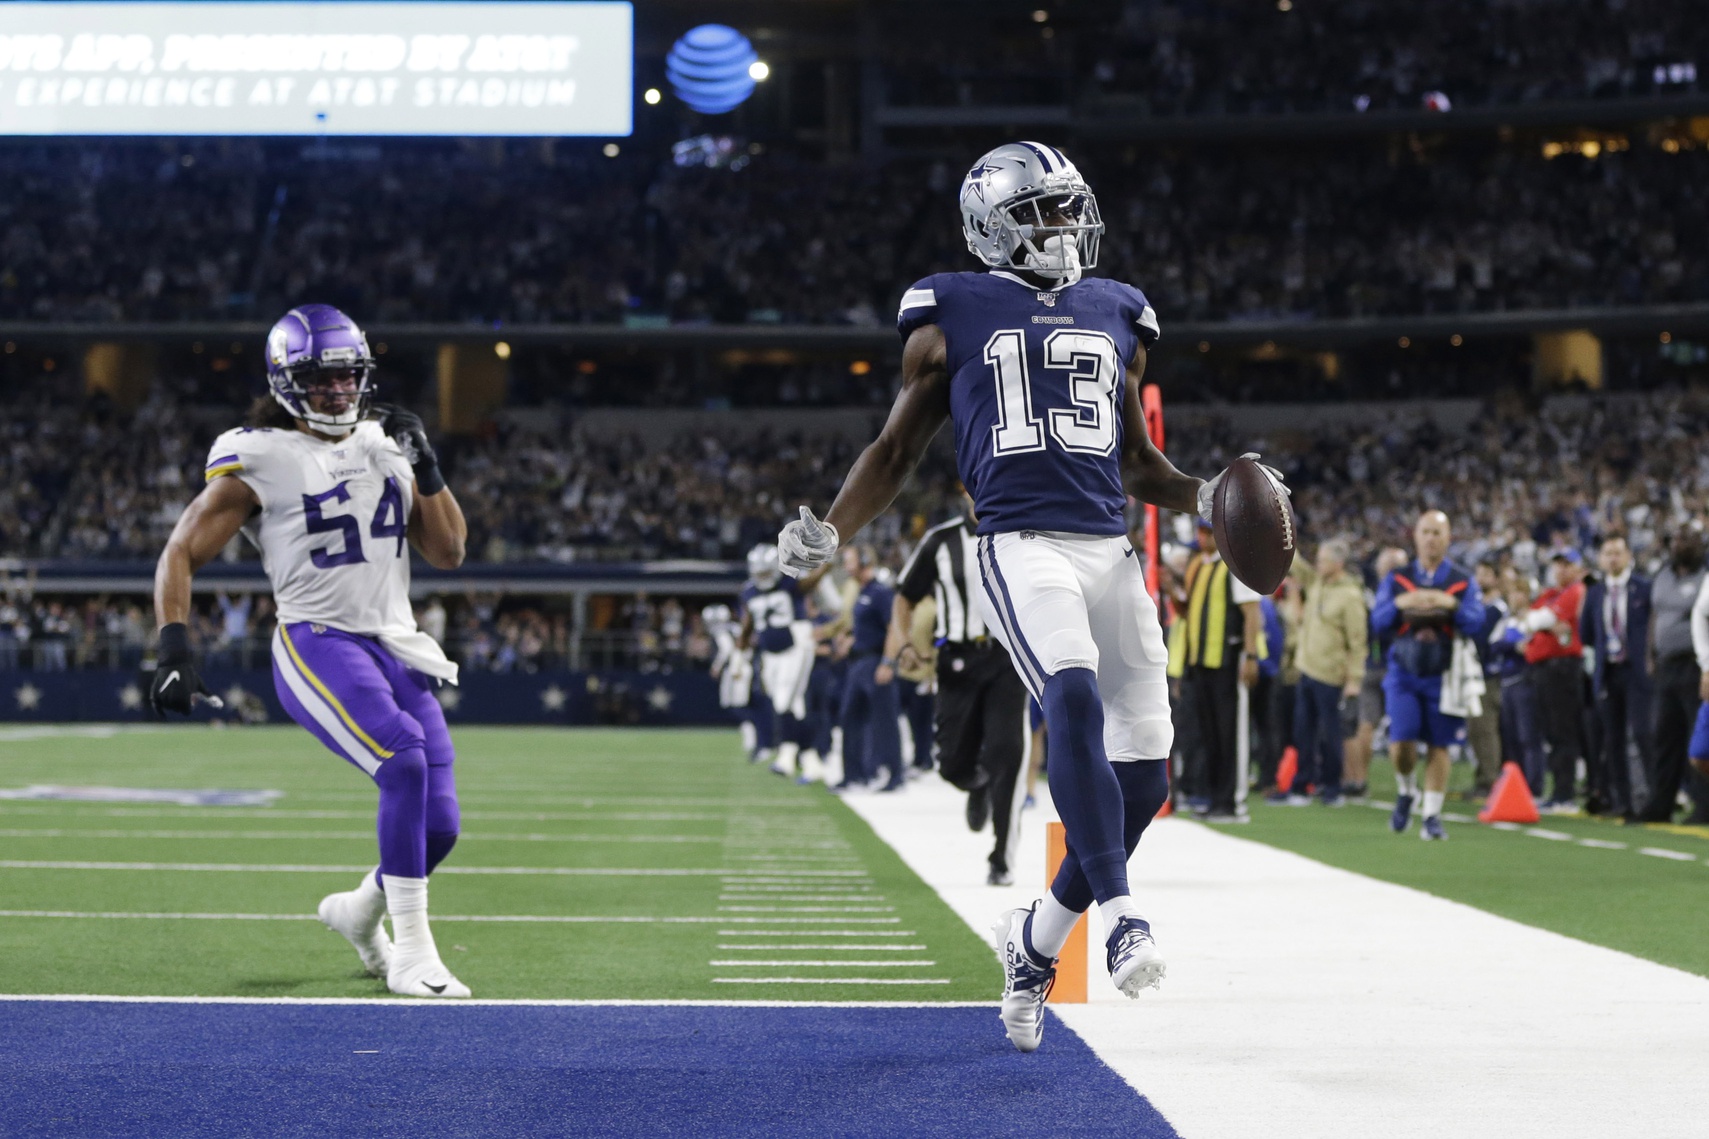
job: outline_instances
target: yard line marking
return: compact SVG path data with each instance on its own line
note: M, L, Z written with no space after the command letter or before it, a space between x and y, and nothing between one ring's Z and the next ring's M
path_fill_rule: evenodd
M88 801L66 800L49 801L37 800L7 800L0 807L0 814L109 817L114 818L178 818L185 819L232 818L254 820L277 819L373 819L375 809L357 810L322 808L279 808L264 806L241 808L219 807L168 807L160 808L114 807L92 808ZM729 822L732 816L709 813L684 813L631 812L627 813L529 811L494 811L475 809L461 811L461 818L485 821L558 821L581 822L616 821L688 821ZM12 802L26 803L30 806L11 806Z
M774 936L800 937L809 936L821 938L832 937L898 937L917 936L916 931L895 929L891 930L844 930L826 929L804 930L723 929L718 931L718 936L732 936L751 937Z
M924 944L878 944L862 943L858 945L803 943L720 943L715 944L714 948L726 950L857 950L865 952L890 952L921 951L930 948Z
M444 999L393 997L238 997L216 996L131 996L96 994L0 994L0 1001L151 1004L369 1006L403 1008L412 1007L437 1008L456 1016L455 1010L491 1006L554 1007L732 1007L779 1008L990 1008L991 1001L832 1001L708 999L520 999L475 998L448 1001ZM875 981L871 983L896 983L892 981Z
M1503 831L1516 832L1524 829L1520 824L1503 821L1499 821L1488 824L1494 829Z
M17 869L119 870L264 873L361 873L373 870L373 863L342 865L186 863L34 860L0 860L0 868ZM435 870L436 875L512 875L645 877L712 876L723 872L709 868L518 867L475 867L442 865Z
M712 983L740 984L801 985L923 985L952 984L952 979L876 978L854 977L849 978L751 977L732 978L714 977ZM975 1007L981 1007L975 1002Z
M98 838L188 840L204 839L221 840L342 840L374 842L373 831L340 832L336 831L156 831L112 829L9 828L0 830L0 837L25 838ZM707 843L719 841L715 836L613 835L518 833L477 832L460 836L460 842L502 842L657 843Z
M767 912L790 913L864 913L893 912L895 907L889 906L759 906L722 905L716 908L721 912L751 912L762 913Z
M1525 829L1524 833L1531 837L1535 837L1553 841L1573 841L1573 836L1569 834L1539 827L1530 827Z
M884 895L809 894L752 895L748 894L721 894L718 900L723 902L768 901L827 902L859 900L885 901Z
M1614 841L1589 838L1577 839L1578 845L1599 849L1618 850L1630 849L1627 843Z
M17 910L0 910L0 917L24 918L119 920L148 920L319 921L317 914L269 914L239 913ZM434 922L475 923L559 924L715 924L724 922L761 919L733 919L724 917L627 915L609 916L579 915L435 915ZM830 936L818 930L789 930L789 936ZM875 931L874 936L895 937L898 930ZM810 923L821 919L782 919ZM896 919L852 919L884 921ZM746 931L727 931L732 934Z
M1470 824L1477 821L1475 817L1458 813L1444 812L1441 817L1445 821L1460 824Z
M1663 848L1647 847L1641 847L1637 852L1644 855L1679 861L1697 861L1696 856L1685 852Z
M734 959L715 959L708 962L709 967L883 967L897 968L934 966L937 962L929 960L845 960L786 959L766 960Z

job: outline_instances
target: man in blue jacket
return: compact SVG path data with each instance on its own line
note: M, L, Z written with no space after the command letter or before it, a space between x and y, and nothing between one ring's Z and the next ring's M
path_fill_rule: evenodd
M1450 763L1447 748L1464 729L1464 719L1441 712L1442 683L1450 664L1455 633L1474 638L1483 624L1484 608L1476 581L1447 557L1451 539L1450 519L1438 509L1421 514L1414 531L1416 557L1411 563L1390 573L1380 584L1371 618L1372 632L1380 639L1391 639L1383 688L1390 721L1391 750L1396 772L1397 800L1389 825L1396 834L1407 830L1418 789L1415 773L1418 743L1426 745L1428 758L1424 776L1422 839L1441 840L1447 837L1440 818L1447 787Z
M1648 771L1649 749L1650 678L1646 667L1651 606L1651 582L1633 571L1631 551L1623 535L1606 536L1597 553L1603 579L1588 588L1580 616L1580 639L1594 654L1593 688L1596 714L1601 728L1602 754L1590 764L1590 810L1596 814L1632 816L1634 802L1628 758L1628 728Z

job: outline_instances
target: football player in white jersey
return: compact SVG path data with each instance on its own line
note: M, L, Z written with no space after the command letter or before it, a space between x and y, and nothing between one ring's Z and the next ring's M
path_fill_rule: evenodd
M269 392L251 412L251 424L220 435L209 454L205 489L185 510L158 562L154 594L161 641L149 699L156 710L188 714L201 686L186 629L193 575L240 531L259 548L279 613L272 652L276 691L292 717L334 752L370 775L379 787L379 866L354 889L323 898L319 918L354 944L369 974L384 977L391 992L418 997L469 997L470 991L442 964L427 919L427 875L451 851L459 832L452 745L434 689L457 680L457 667L415 623L409 600L409 542L436 568L456 568L463 558L467 527L417 415L399 408L372 408L374 362L363 333L348 316L328 305L309 304L291 310L270 331L266 351ZM381 924L391 914L393 937Z

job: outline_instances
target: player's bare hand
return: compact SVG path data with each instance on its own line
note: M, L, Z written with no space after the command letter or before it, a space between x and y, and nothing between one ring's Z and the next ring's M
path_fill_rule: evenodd
M799 518L788 523L780 532L778 539L779 561L782 572L792 577L800 578L829 563L840 546L840 536L834 526L816 518L808 507L802 505Z
M1709 671L1705 671L1700 681L1699 689L1700 699L1704 701L1709 701Z
M887 685L895 679L895 668L893 664L881 661L875 668L874 680L877 685Z
M1239 683L1244 687L1250 689L1256 685L1259 677L1259 670L1258 661L1252 657L1241 660L1239 667Z
M1199 516L1208 523L1213 521L1212 514L1216 491L1226 473L1226 469L1200 485L1197 492L1196 503ZM1259 466L1271 479L1277 489L1291 497L1291 491L1287 486L1280 471L1260 462ZM1250 459L1256 462L1261 459L1261 454L1253 452L1241 454L1240 459Z
M897 662L898 668L911 670L916 669L923 663L923 659L918 649L912 643L903 645L897 654Z

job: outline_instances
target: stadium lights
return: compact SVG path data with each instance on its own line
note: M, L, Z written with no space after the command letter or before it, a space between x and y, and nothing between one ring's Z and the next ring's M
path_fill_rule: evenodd
M1450 345L1457 347L1462 346L1463 342L1463 337L1457 333L1450 336Z
M748 67L748 75L757 82L766 80L770 73L769 65L762 60L756 60Z
M511 355L511 346L506 341L499 341L494 346L495 355L502 360L508 360Z
M1049 17L1049 12L1043 9L1037 9L1032 14L1032 20L1036 23L1044 23L1048 21Z
M648 88L644 93L643 98L645 103L649 105L658 105L661 101L662 95L659 89L655 88Z
M854 360L849 366L849 371L851 375L858 376L863 376L868 375L871 371L871 362L864 360Z
M1672 338L1670 332L1666 331L1662 331L1659 336L1660 342L1665 345L1671 343ZM7 350L11 352L11 346L9 343Z
M1277 9L1284 13L1292 11L1293 7L1292 0L1277 0Z
M1398 340L1398 346L1403 349L1409 348L1411 345L1411 341L1409 337L1405 336L1401 336Z
M602 149L602 153L609 158L615 158L620 154L621 150L620 146L614 142L608 142Z
M1210 349L1210 345L1209 341L1201 340L1198 345L1198 350L1202 353L1208 353Z

